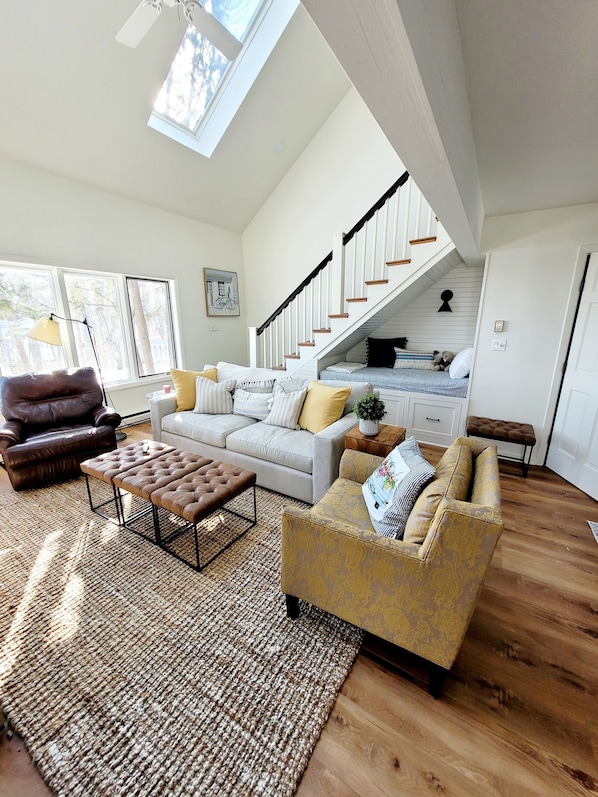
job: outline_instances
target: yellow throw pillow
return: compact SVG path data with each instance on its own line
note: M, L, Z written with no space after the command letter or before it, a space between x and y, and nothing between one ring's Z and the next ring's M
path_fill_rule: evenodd
M329 426L342 416L346 401L351 392L351 387L336 388L324 385L316 381L311 381L299 419L299 427L315 434Z
M173 380L175 391L177 404L176 411L193 410L196 398L196 377L201 376L217 382L217 370L216 367L199 372L187 370L172 369L170 373Z
M472 475L472 456L471 449L465 445L451 445L446 451L437 466L435 479L422 491L415 503L405 526L404 541L422 545L424 541L439 504L443 497L463 500L467 498Z

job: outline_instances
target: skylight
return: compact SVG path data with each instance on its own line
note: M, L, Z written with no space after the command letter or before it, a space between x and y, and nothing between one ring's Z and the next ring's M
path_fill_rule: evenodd
M232 63L192 25L189 26L156 102L148 124L153 128L200 153L209 157L214 150L299 4L299 0L207 0L203 5L244 45L240 54Z

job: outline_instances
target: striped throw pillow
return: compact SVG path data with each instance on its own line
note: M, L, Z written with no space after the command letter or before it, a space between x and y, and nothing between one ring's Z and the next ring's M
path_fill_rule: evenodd
M214 382L203 377L197 377L196 384L196 400L193 412L204 414L232 414L233 410L233 402L232 393L237 382L233 379L220 382Z
M265 424L292 429L300 430L299 418L307 392L307 388L300 390L287 392L281 386L276 383L274 387L272 402L270 411L268 415L264 420Z
M432 370L435 353L431 352L412 351L395 348L395 360L394 369L407 368L425 370Z
M411 510L423 489L435 476L435 468L425 460L414 437L412 435L392 451L362 486L362 493L370 515L370 519L375 530L380 535L392 538L402 539Z

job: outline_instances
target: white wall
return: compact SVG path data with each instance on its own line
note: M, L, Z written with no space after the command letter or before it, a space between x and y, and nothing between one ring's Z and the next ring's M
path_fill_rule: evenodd
M404 171L404 167L357 93L351 89L248 226L242 236L248 326L260 326L266 319L331 250L333 232L347 232Z
M487 252L487 262L469 407L470 414L531 423L535 428L538 442L532 462L543 464L554 414L563 365L571 333L580 280L587 252L598 250L598 203L579 206L488 218L483 229L483 250ZM505 352L491 351L491 343L494 338L507 340ZM503 335L492 332L496 319L506 320Z
M379 327L371 336L382 338L404 336L408 338L408 349L420 351L451 351L455 354L464 348L474 345L483 274L483 267L471 267L461 264L444 276L399 312L395 317ZM347 354L347 360L352 361L365 362L366 346L364 341ZM450 301L451 312L437 312L442 304L440 296L444 290L451 290L455 296Z
M175 279L182 333L181 350L183 367L194 369L219 360L246 362L247 323L244 312L241 240L239 235L116 196L0 157L0 259ZM203 281L203 266L239 272L242 316L208 319L206 315ZM111 398L120 414L127 415L147 409L146 393L157 386L145 379L142 386L110 389ZM217 332L208 332L210 323L219 327Z

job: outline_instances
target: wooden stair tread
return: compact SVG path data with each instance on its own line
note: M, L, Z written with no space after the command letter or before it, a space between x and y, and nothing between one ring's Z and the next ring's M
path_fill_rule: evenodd
M325 334L329 334L332 332L331 328L321 328L319 329L314 329L311 331L315 334L320 333Z
M402 265L411 263L411 259L407 257L407 259L396 260L392 261L387 261L386 265L389 266Z
M389 281L386 279L380 279L378 280L368 280L364 283L369 286L372 285L379 285L388 284Z
M346 313L342 313L340 314L333 314L328 316L329 318L334 319L341 319L348 318L350 314Z
M315 342L313 341L308 341L304 342L300 342L296 345L301 346L313 347L315 346Z
M284 355L285 359L300 359L300 354L294 353L296 354L286 354Z
M363 302L367 302L367 297L355 297L353 298L348 298L345 300L349 303Z
M436 236L431 236L429 237L416 239L412 239L409 241L410 245L416 245L434 242L437 240Z

